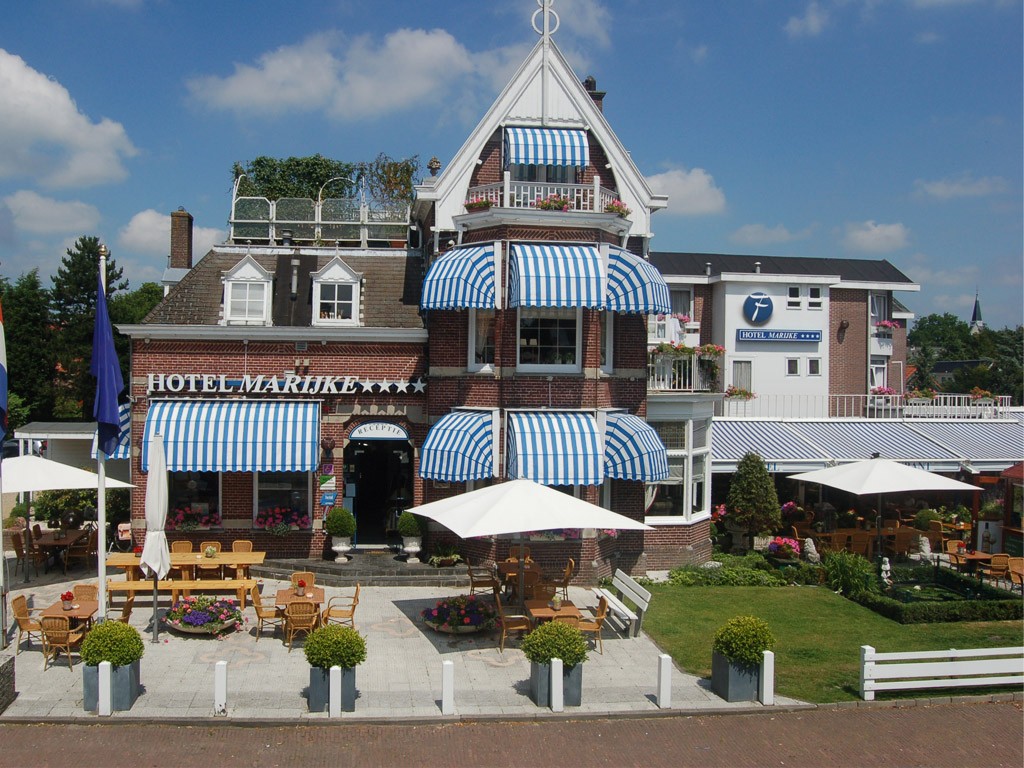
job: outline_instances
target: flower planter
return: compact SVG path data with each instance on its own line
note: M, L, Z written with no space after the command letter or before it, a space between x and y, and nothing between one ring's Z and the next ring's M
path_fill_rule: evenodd
M310 667L309 686L307 696L309 712L323 712L328 710L330 698L330 670L318 667ZM354 667L342 667L341 672L341 711L350 712L355 711L356 684Z
M530 697L538 706L551 707L550 677L551 673L551 665L531 662L530 691ZM577 664L571 667L563 667L563 705L568 706L581 706L582 700L582 664Z
M422 548L422 537L414 537L402 536L402 550L407 556L407 563L419 563L420 561L417 556Z
M331 548L335 555L334 561L341 563L348 562L350 559L347 554L352 549L351 536L331 536Z
M212 623L196 626L184 624L176 624L169 622L165 618L164 623L167 628L186 634L215 636L220 634L227 630L234 628L236 623L233 621Z
M477 633L485 629L484 625L448 625L424 620L424 624L433 630L441 633L452 634L470 634Z
M111 670L111 704L114 711L129 711L141 692L140 679L140 662L137 660L131 664L123 666L113 666ZM83 710L93 712L98 710L99 666L83 665Z
M750 666L734 662L716 652L712 651L712 665L711 688L714 693L729 702L752 701L758 700L760 676L760 666Z

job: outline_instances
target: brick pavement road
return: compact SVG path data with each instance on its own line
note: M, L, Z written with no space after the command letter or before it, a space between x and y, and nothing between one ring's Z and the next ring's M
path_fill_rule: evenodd
M668 717L385 725L340 722L326 725L244 726L233 724L167 725L119 721L101 725L0 723L0 767L29 768L38 766L130 768L230 768L234 766L332 766L395 765L440 768L563 766L631 766L656 767L833 766L961 768L1009 766L1019 768L1024 762L1024 724L1020 702L805 710L747 715L672 716Z

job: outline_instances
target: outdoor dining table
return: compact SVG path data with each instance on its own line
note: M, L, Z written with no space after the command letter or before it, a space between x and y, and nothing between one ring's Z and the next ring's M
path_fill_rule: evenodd
M41 617L56 617L65 616L72 620L72 626L76 623L81 623L90 624L92 618L98 610L98 601L82 599L74 601L71 608L66 610L63 607L63 602L59 600L44 610L40 614Z
M170 563L172 568L191 569L198 565L218 566L238 569L244 566L261 565L264 561L266 553L261 551L243 552L223 551L207 558L203 553L170 553ZM130 553L111 553L106 557L106 565L121 568L126 571L126 578L130 580L138 578L141 555Z
M583 618L580 611L570 600L562 600L560 608L556 610L550 600L527 599L524 604L528 615L534 624L544 621L552 620L556 617L573 617L577 619Z
M305 590L304 594L297 594L294 587L290 587L279 589L276 596L275 604L284 608L290 603L294 601L312 601L318 605L324 602L325 597L324 588L314 586Z
M63 552L71 546L86 538L89 534L88 530L80 529L64 531L53 530L32 539L37 548L52 551L55 562L61 558Z
M978 564L990 562L993 556L989 553L975 551L975 552L958 553L958 557L965 561L969 573L975 573Z

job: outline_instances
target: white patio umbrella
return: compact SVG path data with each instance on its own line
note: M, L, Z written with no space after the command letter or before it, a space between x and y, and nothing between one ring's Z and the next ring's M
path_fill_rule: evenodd
M140 566L142 570L153 577L153 642L158 643L159 623L157 610L158 592L158 582L170 571L170 556L164 528L167 514L168 492L166 462L163 439L161 435L155 433L150 440L149 453L149 468L146 487L145 502L146 533Z
M99 485L99 476L95 473L33 455L25 455L3 460L3 492L8 493L16 493L71 489L97 489ZM131 484L107 477L103 486L108 489L119 488L132 488Z
M597 528L623 530L651 530L650 526L527 479L516 479L412 508L408 511L440 523L463 538L566 528ZM520 567L520 595L522 595L523 571Z

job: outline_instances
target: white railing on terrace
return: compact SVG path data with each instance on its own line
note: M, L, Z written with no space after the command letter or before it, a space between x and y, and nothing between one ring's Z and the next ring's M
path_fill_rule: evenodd
M719 358L705 357L698 355L682 357L667 355L654 355L649 358L648 367L648 392L710 392L715 390Z
M1002 396L991 399L979 400L965 394L938 394L933 399L924 401L899 395L820 395L758 395L752 399L728 398L716 404L715 416L763 418L843 418L940 419L944 418L967 419L999 418L1011 404L1010 396Z
M607 205L619 197L615 192L601 186L600 177L595 177L591 185L561 183L512 181L509 172L505 171L503 182L469 188L466 201L488 200L496 207L519 208L536 208L538 202L555 194L570 201L570 210L594 212L604 212Z
M370 246L371 241L404 242L409 238L410 208L407 204L354 198L327 198L318 202L308 198L283 198L273 201L260 197L236 197L233 203L230 222L232 242L240 243L250 240L256 243L272 243L281 239L283 231L290 230L294 242L304 244L332 245L339 241L365 248Z

